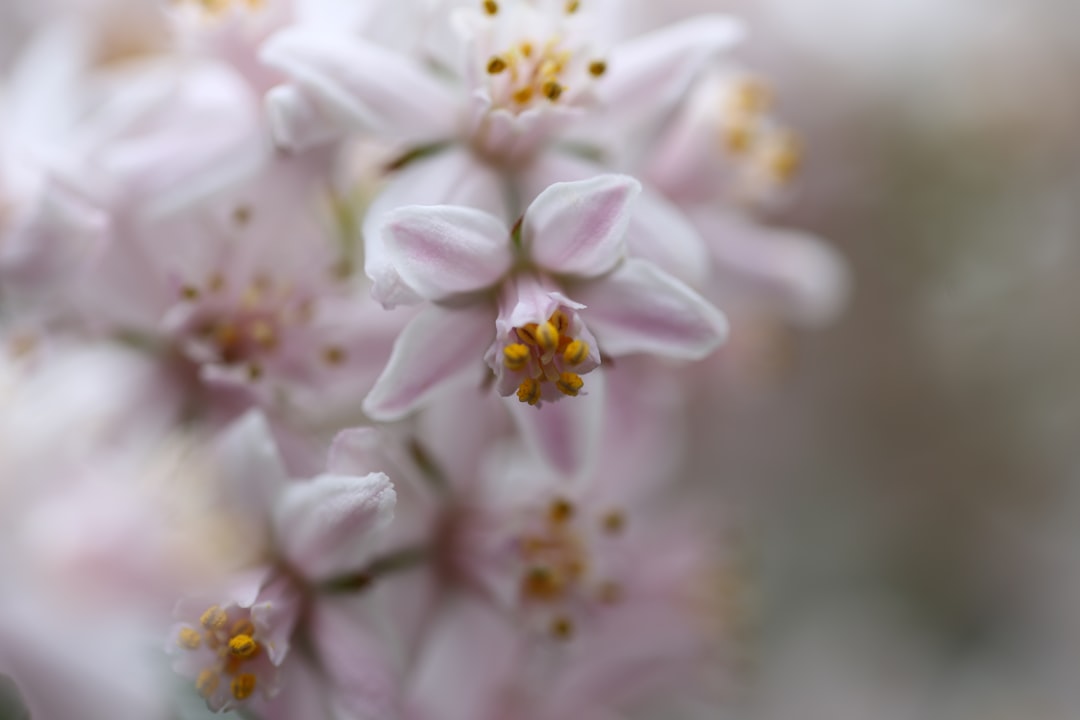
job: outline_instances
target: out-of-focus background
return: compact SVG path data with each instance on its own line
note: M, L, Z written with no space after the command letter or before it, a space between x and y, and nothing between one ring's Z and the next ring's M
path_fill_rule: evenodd
M853 267L855 289L850 307L838 323L823 332L732 338L751 348L724 424L697 428L698 474L714 479L728 504L745 518L750 573L755 579L746 654L748 684L737 716L780 720L1065 719L1080 717L1080 326L1080 6L1069 0L818 0L700 1L671 10L731 9L749 20L753 34L740 57L772 82L781 116L801 133L807 154L799 192L776 222L811 229L839 245Z

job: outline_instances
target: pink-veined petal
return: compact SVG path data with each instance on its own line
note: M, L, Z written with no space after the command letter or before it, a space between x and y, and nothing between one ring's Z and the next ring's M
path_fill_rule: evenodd
M538 408L527 405L512 397L506 401L527 445L552 468L566 476L587 475L594 464L603 417L605 390L602 372L594 372L587 375L585 389L579 397L565 398L557 402L545 402Z
M500 220L484 212L470 208L454 206L412 206L397 209L389 214L383 232L387 256L406 285L423 298L430 301L440 301L457 294L470 292L493 286L512 264L509 231Z
M483 368L483 357L494 333L495 309L487 306L452 309L433 306L423 311L406 326L396 342L387 366L364 402L364 411L373 418L386 421L399 419L421 405L440 389L468 374L469 370Z
M613 356L646 353L677 359L696 360L704 358L722 343L727 333L727 323L722 313L686 285L647 261L630 259L611 275L599 281L583 285L574 295L588 306L583 316L600 344L602 352Z
M262 60L280 70L338 112L367 128L387 137L416 142L431 142L447 138L453 134L460 104L452 90L424 67L407 57L357 37L293 28L273 36L262 48Z
M413 161L395 175L371 204L363 225L365 274L374 281L373 296L387 308L402 304L415 304L421 300L405 283L397 272L388 254L382 231L387 219L397 208L414 205L452 205L470 207L510 221L505 216L502 182L497 173L477 160L471 152L463 149L448 149L431 157Z
M362 477L334 475L322 475L309 481L291 483L280 497L274 511L274 523L278 546L292 567L309 579L317 581L361 569L377 548L381 531L392 521L396 495L389 478L384 473L373 473Z
M621 115L654 117L683 94L689 82L711 56L730 48L742 38L744 31L741 23L729 16L716 14L698 16L654 31L620 44L613 49L608 58L609 70L598 90L606 104Z
M668 201L658 192L651 192L647 189L640 197L627 232L627 244L629 255L653 262L656 266L694 287L702 287L708 278L710 266L708 248L694 226L677 207Z
M747 295L754 302L770 306L790 321L801 326L818 327L828 324L841 313L851 292L851 279L848 264L838 251L819 238L804 232L765 227L733 214L707 211L699 213L695 219L708 235L718 275L733 294Z
M554 272L592 278L610 270L625 256L625 234L630 220L631 204L641 190L640 183L629 176L608 174L577 182L557 183L547 188L534 200L525 213L523 238L532 258L537 264Z

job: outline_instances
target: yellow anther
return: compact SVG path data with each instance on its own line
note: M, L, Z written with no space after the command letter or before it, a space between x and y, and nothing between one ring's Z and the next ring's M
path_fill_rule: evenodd
M200 618L200 624L204 627L211 630L221 630L225 625L228 619L225 611L220 606L214 605L204 612Z
M568 396L572 397L576 397L579 393L584 384L582 379L579 375L569 372L563 372L555 384L559 391Z
M264 372L262 366L257 363L250 363L247 367L247 373L249 380L256 381L262 378Z
M790 181L798 171L801 165L802 155L801 148L796 137L789 133L781 133L768 144L765 153L765 164L767 169L778 182L784 183Z
M624 514L616 509L605 514L601 519L601 525L604 531L609 534L618 534L624 529L626 522Z
M563 641L571 639L574 633L574 627L570 619L563 617L557 617L552 621L550 630L553 637Z
M244 226L250 222L252 215L251 207L246 206L238 206L233 213L233 222L239 226Z
M527 58L531 57L534 51L534 47L532 43L528 41L524 41L519 45L518 49L520 53L523 57Z
M517 396L520 402L535 406L540 402L541 396L541 388L540 384L537 380L530 378L526 378L520 385L517 392Z
M275 330L272 324L266 320L259 319L252 323L249 330L252 340L266 348L271 348L275 346L277 342L277 338Z
M330 365L340 365L346 361L346 354L343 348L335 346L331 346L324 349L323 354L323 360Z
M541 89L543 94L551 101L554 102L558 100L564 91L563 86L554 81L548 81L543 84Z
M518 338L527 345L536 346L538 345L536 334L538 327L537 323L529 323L524 326L516 328Z
M497 14L499 10L499 4L494 0L484 0L483 5L484 11L489 15L493 16Z
M181 296L186 300L193 301L198 299L200 295L199 290L195 287L191 285L186 285L181 288Z
M523 578L521 588L523 595L532 600L548 601L556 600L562 595L565 584L552 568L545 566L535 566L528 569Z
M535 334L537 343L544 352L553 352L558 346L560 334L556 325L549 321L538 325Z
M562 69L561 65L556 60L550 59L545 59L541 64L539 70L540 77L554 78Z
M556 328L560 334L564 334L569 330L570 322L566 314L561 310L557 310L550 316L549 320Z
M257 679L255 675L250 673L244 673L235 677L231 683L231 691L234 698L239 701L247 700L254 692L257 684Z
M768 89L761 83L752 79L746 79L739 84L735 91L734 104L737 109L748 114L759 115L767 111L770 101L770 95Z
M553 523L560 524L567 522L573 517L575 510L574 504L564 498L557 498L552 504L549 510L549 518Z
M505 346L504 350L504 364L509 370L516 371L524 369L526 367L530 354L528 346L521 343L516 343Z
M601 77L607 72L607 63L602 60L596 60L589 63L588 70L590 74L595 77Z
M224 322L217 324L214 328L214 340L218 346L227 352L238 344L240 338L240 334L236 326L230 322Z
M202 637L199 632L189 627L185 627L180 629L177 640L178 645L183 648L189 650L194 650L200 648L202 641Z
M240 634L231 638L228 643L229 651L234 657L243 658L248 658L255 654L258 649L258 644L249 634Z
M754 142L756 133L751 123L744 118L740 120L733 120L727 124L722 133L724 143L728 151L736 155L744 153L748 151Z
M528 103L533 98L533 88L530 86L523 86L515 91L512 96L515 102L523 105Z
M567 345L563 353L563 360L568 364L572 366L580 365L588 356L590 349L586 342L579 340L574 340Z
M195 687L200 696L207 698L215 692L220 682L220 677L218 673L211 669L204 669L199 674L195 683Z
M489 61L487 68L487 72L492 75L496 75L505 71L508 66L506 61L502 57L494 56Z
M580 0L567 0L565 8L567 14L573 14L577 12L580 8Z

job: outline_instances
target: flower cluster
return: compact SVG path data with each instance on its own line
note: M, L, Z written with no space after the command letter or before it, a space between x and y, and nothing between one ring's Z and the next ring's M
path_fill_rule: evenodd
M767 90L728 56L744 32L735 18L713 14L629 35L623 4L612 0L92 0L36 10L33 31L0 76L0 532L0 716L27 711L35 720L172 718L193 702L241 717L396 720L605 718L667 694L715 690L733 646L730 588L738 584L722 522L680 478L687 403L721 392L731 375L713 359L730 333L762 316L800 325L824 322L840 308L847 287L844 263L815 237L764 226L760 212L783 197L798 168L798 143L772 116Z

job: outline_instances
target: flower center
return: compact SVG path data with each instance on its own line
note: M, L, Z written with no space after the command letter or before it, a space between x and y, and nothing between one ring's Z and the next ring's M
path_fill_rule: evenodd
M532 405L538 405L544 397L544 385L550 385L564 396L577 397L584 385L581 376L573 370L581 367L589 357L591 347L583 340L573 336L571 320L567 312L560 308L555 311L545 323L530 323L510 331L511 341L503 349L503 364L508 371L523 374L517 393L519 401Z
M557 497L547 508L542 518L518 538L518 549L523 567L519 579L519 596L526 607L546 609L553 612L547 627L553 637L564 640L572 637L575 627L573 604L582 602L610 605L620 601L622 587L612 579L596 579L594 548L590 548L590 539L600 535L615 537L624 532L625 518L621 511L612 511L594 518L582 517L571 501ZM596 521L590 528L589 519Z
M488 78L488 89L494 106L512 111L515 115L542 104L571 104L591 83L606 74L607 66L603 60L586 57L585 52L568 44L562 35L556 33L540 43L528 37L508 44L507 49L492 55L483 62ZM498 3L492 1L484 3L485 12L490 16L498 16L502 11ZM566 16L575 14L581 5L579 1L566 2L565 11Z
M223 698L227 695L237 702L242 702L252 696L260 681L253 666L263 652L256 629L248 611L238 610L228 611L214 604L200 616L198 627L184 626L177 633L176 644L185 651L204 653L209 662L195 676L195 688L203 698L210 701L216 697Z
M778 126L769 113L771 102L769 90L755 78L745 77L732 82L720 96L721 109L718 130L721 142L726 151L740 161L744 173L760 183L776 186L786 185L793 180L799 169L801 161L801 150L797 137L788 129Z

